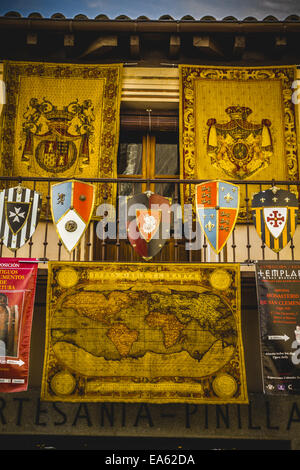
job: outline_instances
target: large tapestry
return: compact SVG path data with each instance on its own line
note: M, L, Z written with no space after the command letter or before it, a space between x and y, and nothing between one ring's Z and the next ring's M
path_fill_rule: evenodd
M252 68L192 66L182 65L180 69L180 120L181 178L188 179L212 180L217 179L242 181L269 180L298 180L298 165L295 110L292 100L292 85L296 75L296 67L291 66L277 67ZM245 219L247 202L251 194L260 190L258 185L251 184L246 193L244 185L241 185L241 197L240 220ZM182 202L188 202L190 197L190 189L187 184L182 190Z
M248 403L241 329L240 286L240 273L238 264L227 264L221 267L216 264L192 264L100 263L81 263L51 262L49 266L47 305L46 339L41 396L44 401L140 402L163 403Z
M122 64L98 65L86 65L26 62L9 62L4 63L4 78L7 94L7 103L3 121L3 129L1 143L1 174L6 176L31 177L88 178L113 178L117 176L116 164L119 129L119 118ZM116 186L106 182L98 185L96 204L103 202L114 203L116 192ZM46 196L49 192L48 183L37 183L35 189ZM46 197L43 200L43 214L45 214Z

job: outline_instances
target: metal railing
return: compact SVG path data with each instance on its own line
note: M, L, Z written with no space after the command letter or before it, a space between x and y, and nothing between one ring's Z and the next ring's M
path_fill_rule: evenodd
M116 183L118 196L116 203L115 221L116 227L115 238L99 238L97 234L97 226L99 219L93 217L79 244L70 254L65 248L59 238L51 218L50 201L50 193L51 183L66 181L66 178L10 177L1 176L0 181L1 190L20 184L25 187L29 185L35 191L39 183L47 183L47 193L44 197L46 216L39 223L34 234L24 246L17 250L11 252L0 240L0 257L20 257L37 258L42 264L50 260L75 261L140 262L144 261L137 255L126 237L121 236L118 199L125 184L131 186L133 196L139 192L141 185L152 190L158 185L167 184L172 188L172 204L182 207L181 190L183 184L188 195L186 202L194 207L193 197L195 186L208 180L187 180L171 178L142 179L138 178L123 177L112 179L96 178L92 179L82 178L74 178L77 180L96 184L107 183ZM285 248L276 253L263 243L255 229L251 213L251 200L254 193L274 186L290 190L298 191L299 181L256 180L250 181L228 180L228 182L240 185L241 192L240 207L243 207L243 217L239 218L225 246L219 254L215 254L206 239L195 216L190 214L186 220L182 219L182 228L180 238L176 234L171 226L170 237L160 252L148 262L235 262L250 267L258 260L295 260L300 259L300 228L296 228L295 234Z

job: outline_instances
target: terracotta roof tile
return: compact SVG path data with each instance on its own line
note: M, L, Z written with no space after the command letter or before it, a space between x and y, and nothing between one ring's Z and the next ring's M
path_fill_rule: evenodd
M50 17L50 19L57 20L64 19L83 20L87 20L91 21L95 20L100 21L123 21L121 20L130 21L177 21L175 22L188 21L213 22L223 23L222 22L268 22L300 22L300 16L295 14L290 15L283 20L280 20L273 15L269 15L262 20L258 20L257 18L250 16L243 19L237 19L236 17L228 15L222 19L218 20L215 17L207 15L199 19L197 19L190 15L186 15L179 19L175 19L167 13L154 20L142 15L137 18L131 18L126 15L120 15L115 18L110 18L104 14L99 14L93 18L89 18L84 14L77 14L72 18L67 18L63 13L57 12ZM1 17L14 18L25 18L17 11L9 11ZM32 12L27 17L31 19L39 19L44 18L42 14L38 12Z

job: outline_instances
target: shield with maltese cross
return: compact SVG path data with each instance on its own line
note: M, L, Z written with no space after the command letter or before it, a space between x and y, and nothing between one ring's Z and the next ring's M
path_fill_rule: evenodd
M171 220L170 209L170 200L167 198L149 191L144 192L127 198L127 236L131 245L139 256L146 260L153 258L162 249L166 242L170 237L170 224Z
M276 253L282 250L289 242L293 236L296 228L298 215L298 205L297 196L290 191L278 188L274 185L273 187L255 194L252 199L252 217L257 232L264 244Z
M0 237L2 240L4 245L11 250L14 251L20 248L33 236L40 217L42 196L37 192L28 188L23 187L20 185L1 191L0 194Z
M89 224L92 215L94 203L95 192L93 184L72 180L52 185L50 202L53 221L58 235L65 248L70 252L78 245Z
M239 210L239 187L234 184L219 180L206 182L196 185L195 191L196 207L197 214L200 225L210 245L217 255L222 250L226 243L235 226Z

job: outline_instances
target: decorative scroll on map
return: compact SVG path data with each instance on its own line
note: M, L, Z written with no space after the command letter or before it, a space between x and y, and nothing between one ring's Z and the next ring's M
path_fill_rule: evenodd
M116 159L118 144L121 79L122 64L100 65L89 65L25 62L5 62L4 77L7 93L7 104L4 114L1 148L1 174L8 176L25 177L94 178L115 178L117 174L116 169ZM95 202L98 206L105 198L105 203L114 203L116 195L116 186L105 182L98 185ZM46 197L48 193L48 183L37 183L35 189ZM47 198L45 197L41 215L45 215Z
M252 180L287 180L294 181L298 179L297 138L295 108L292 100L293 84L296 68L292 66L253 68L193 66L183 65L180 67L180 91L181 109L180 122L181 178L188 179L213 180L218 179L247 181ZM246 220L247 214L245 198L249 198L242 185L241 203L239 217L241 221ZM189 201L191 189L187 185L182 191L181 197L183 202ZM249 192L253 193L259 191L258 186L251 185Z
M238 265L190 264L178 264L174 265L134 263L76 263L52 262L49 267L47 311L46 342L41 398L47 401L105 401L166 403L171 402L200 403L248 403L240 319L240 275Z

